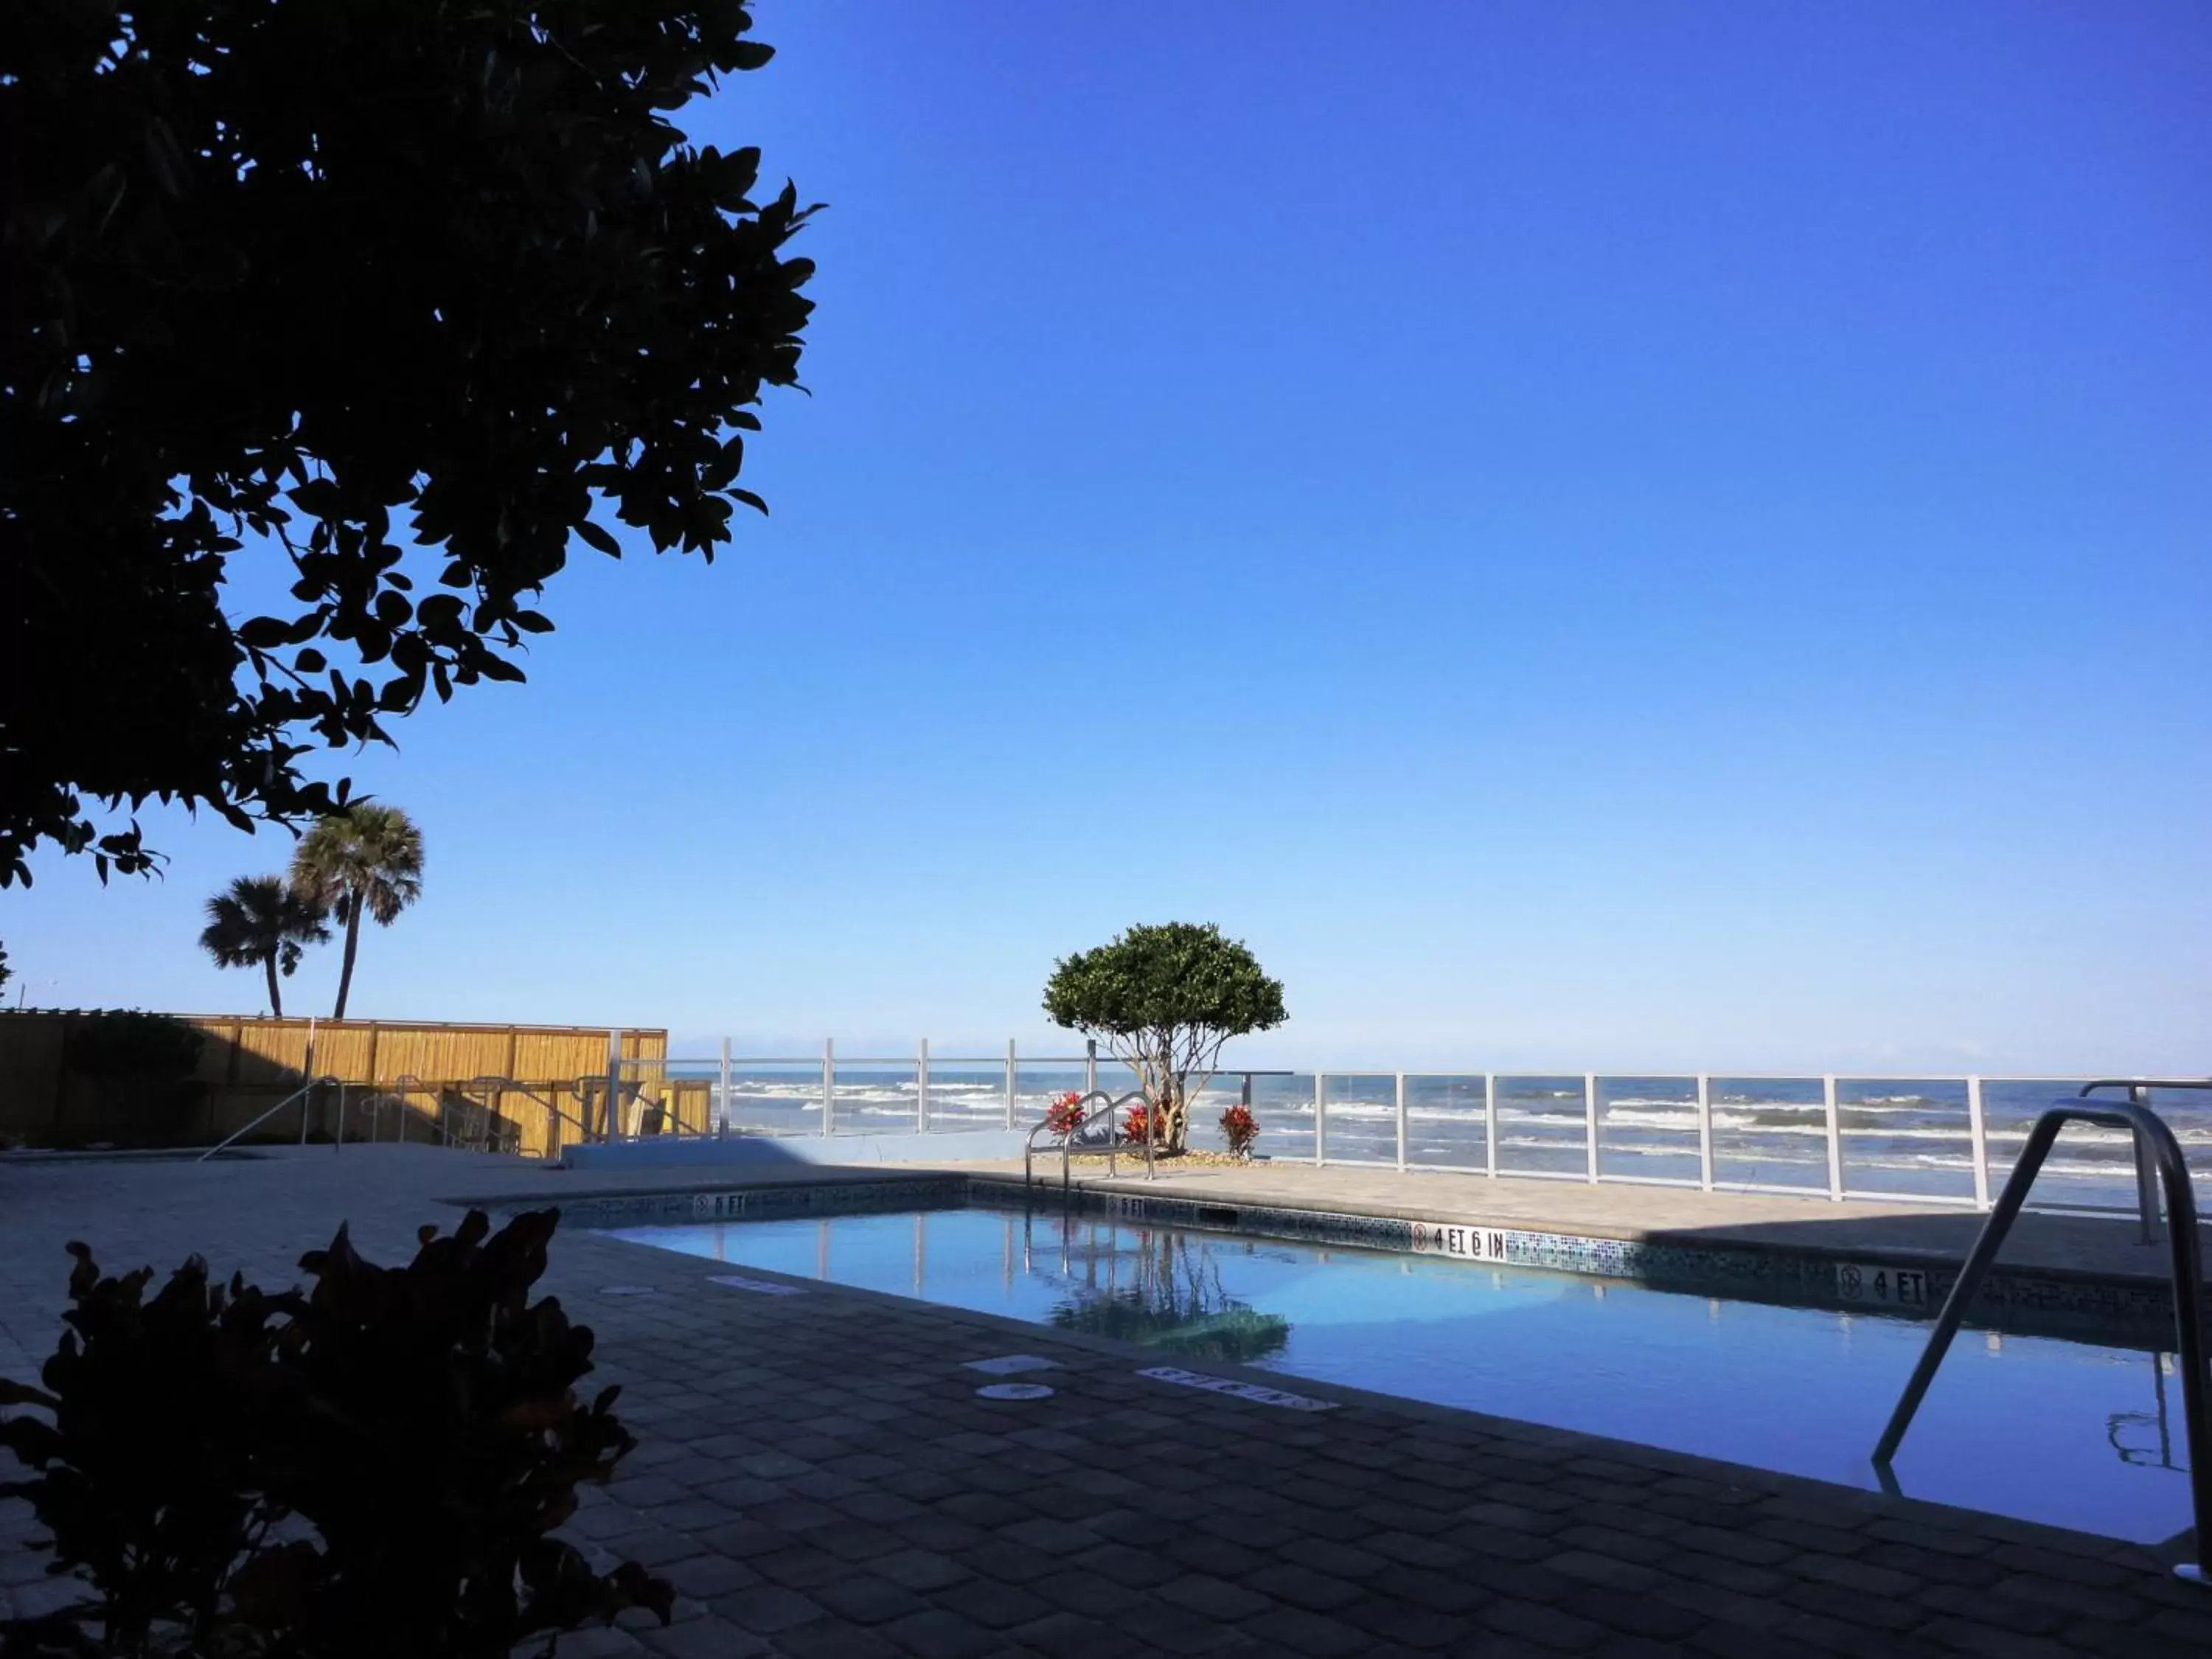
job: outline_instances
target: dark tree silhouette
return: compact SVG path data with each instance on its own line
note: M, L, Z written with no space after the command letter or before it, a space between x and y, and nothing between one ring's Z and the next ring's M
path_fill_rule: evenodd
M552 627L535 605L575 540L618 556L611 520L637 528L655 550L713 554L738 503L765 508L737 479L763 386L795 385L811 264L783 251L808 216L790 185L757 201L759 152L693 148L670 117L726 76L767 62L740 0L16 0L0 14L0 887L28 877L27 854L42 842L93 855L100 875L151 866L134 814L150 798L294 823L334 811L348 793L302 771L313 748L384 738L383 720L482 679L517 680L523 636ZM240 554L290 563L290 604L234 623L224 604L229 560Z
M304 835L295 854L290 873L292 889L307 902L328 908L345 927L343 953L333 1018L345 1018L356 957L360 927L364 914L386 927L420 896L424 852L420 830L401 809L362 802L319 822Z
M302 896L279 877L242 877L206 902L208 922L198 940L219 967L261 967L264 971L272 1016L283 1016L279 974L289 977L295 970L306 945L328 939L325 908L313 896Z

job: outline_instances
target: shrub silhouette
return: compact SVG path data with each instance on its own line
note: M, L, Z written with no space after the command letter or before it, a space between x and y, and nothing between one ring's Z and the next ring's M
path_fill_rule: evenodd
M518 1644L641 1606L668 1620L673 1592L633 1562L599 1575L574 1546L549 1535L575 1510L580 1483L605 1480L635 1443L613 1413L616 1389L580 1404L574 1386L590 1370L593 1338L550 1298L530 1301L559 1212L520 1213L497 1233L473 1210L450 1237L426 1226L412 1263L386 1269L363 1260L342 1226L330 1247L301 1258L313 1287L269 1294L234 1278L226 1291L193 1256L149 1300L152 1269L103 1278L88 1247L73 1243L67 1333L41 1372L43 1389L0 1381L0 1441L33 1474L0 1490L28 1497L52 1537L55 1572L81 1572L96 1595L84 1604L10 1633L9 1652L239 1653L330 1659L411 1654L503 1659Z

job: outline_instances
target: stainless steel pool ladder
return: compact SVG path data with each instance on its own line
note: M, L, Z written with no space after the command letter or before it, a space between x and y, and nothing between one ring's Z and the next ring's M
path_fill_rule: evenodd
M1109 1179L1115 1175L1116 1115L1129 1103L1148 1099L1144 1091L1139 1088L1115 1098L1103 1090L1094 1090L1079 1098L1075 1103L1079 1109L1095 1100L1103 1103L1097 1109L1086 1114L1061 1141L1063 1191L1071 1185L1070 1165L1073 1143L1103 1116L1107 1123L1106 1147ZM1024 1139L1024 1186L1032 1182L1033 1155L1037 1136L1048 1129L1048 1121L1034 1125ZM1146 1139L1145 1152L1147 1178L1153 1176L1154 1159L1153 1137L1148 1133Z
M2156 1194L2148 1182L2151 1166L2163 1188L2171 1255L2177 1341L2197 1562L2176 1565L2176 1576L2199 1584L2212 1583L2206 1569L2212 1561L2212 1425L2207 1419L2207 1359L2203 1332L2203 1279L2195 1196L2185 1159L2171 1128L2141 1097L2149 1088L2212 1089L2212 1079L2115 1079L2087 1083L2075 1099L2057 1101L2038 1118L2013 1171L1944 1302L1925 1348L1873 1453L1877 1468L1886 1472L1984 1277L2018 1214L2063 1126L2073 1121L2129 1130L2133 1136L2147 1231L2154 1220ZM2094 1089L2129 1088L2127 1101L2091 1103L2086 1098Z

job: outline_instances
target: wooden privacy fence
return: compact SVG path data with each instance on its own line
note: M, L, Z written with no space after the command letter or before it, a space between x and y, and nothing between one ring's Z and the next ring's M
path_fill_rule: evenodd
M91 1011L0 1012L0 1132L40 1144L210 1144L250 1123L314 1077L336 1078L343 1087L316 1090L301 1113L288 1109L254 1133L253 1139L331 1138L342 1121L347 1139L438 1139L463 1124L478 1131L464 1138L534 1155L584 1138L580 1123L604 1133L610 1050L629 1062L665 1060L668 1038L664 1030L186 1015L167 1017L203 1034L198 1061L188 1079L97 1075L71 1062L71 1038L98 1018ZM633 1068L616 1115L617 1131L707 1127L706 1085L636 1088Z

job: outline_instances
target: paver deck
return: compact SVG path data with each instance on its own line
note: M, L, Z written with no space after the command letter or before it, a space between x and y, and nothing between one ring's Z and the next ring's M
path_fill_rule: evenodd
M644 1560L678 1586L678 1622L597 1632L562 1642L562 1656L868 1656L1357 1655L2000 1655L2200 1656L2212 1647L2212 1595L2178 1583L2142 1547L1301 1381L1338 1409L1301 1414L1139 1377L1146 1357L1110 1342L828 1285L777 1297L714 1285L715 1263L581 1232L557 1239L546 1286L599 1332L600 1376L624 1385L623 1412L644 1443L572 1524L593 1550ZM440 1200L458 1194L558 1200L585 1190L671 1188L667 1172L617 1180L417 1148L321 1149L248 1163L0 1167L0 1370L49 1349L62 1304L64 1239L83 1237L110 1270L204 1253L217 1270L290 1283L296 1257L347 1219L370 1255L399 1260L422 1220L455 1218ZM1016 1352L1052 1358L1050 1400L985 1401L966 1362ZM0 1581L21 1608L44 1596L21 1508L0 1519Z

